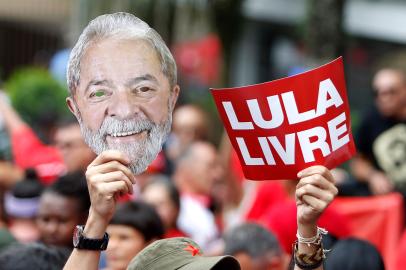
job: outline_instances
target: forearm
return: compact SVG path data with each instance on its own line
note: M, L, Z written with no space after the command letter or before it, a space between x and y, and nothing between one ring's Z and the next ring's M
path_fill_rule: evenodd
M72 252L69 258L64 267L64 270L97 270L99 265L100 251L96 251L80 249L75 248ZM102 239L107 229L108 221L94 214L93 210L90 210L88 219L86 223L84 231L84 235L89 238Z
M21 118L18 114L12 107L12 106L1 97L0 98L0 114L2 115L5 125L5 126L10 134L26 127L27 125Z

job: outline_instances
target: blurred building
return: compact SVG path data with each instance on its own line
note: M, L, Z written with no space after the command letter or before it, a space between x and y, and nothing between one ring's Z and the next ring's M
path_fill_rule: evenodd
M310 0L245 0L242 11L245 19L244 28L239 42L234 53L231 75L231 85L243 85L262 82L299 72L312 67L312 63L307 57L304 47L302 34L306 17L312 8ZM389 54L402 49L406 43L406 1L398 0L346 0L344 4L342 20L342 28L344 33L345 45L342 53L346 66L346 75L349 98L352 108L356 113L372 101L372 95L370 89L370 81L375 63ZM330 10L324 10L329 15Z
M27 65L47 65L49 59L56 50L64 46L64 34L68 29L67 22L70 16L71 4L71 0L15 0L11 1L5 0L0 0L0 79L6 79L16 68Z
M148 14L154 14L157 19L153 23L165 37L180 37L183 33L172 33L169 28L162 30L161 26L166 24L163 19L174 15L166 13L170 4L174 5L195 2L199 5L210 2L206 0L168 0L164 1L100 0L0 0L0 80L5 80L16 68L27 65L47 65L52 55L56 52L71 45L84 25L92 18L102 13L123 10L137 10L137 15L148 21ZM243 85L261 82L302 71L318 63L309 63L303 43L303 25L312 3L312 0L244 0L241 11L243 20L238 42L234 42L227 79L222 83L229 86ZM360 108L370 102L367 98L370 89L371 68L377 60L391 52L399 50L406 44L406 2L401 0L337 0L345 3L342 19L342 24L345 40L345 45L342 54L345 60L347 81L350 102L353 108ZM150 9L152 1L156 7ZM183 28L177 28L179 32ZM324 11L329 14L329 10Z

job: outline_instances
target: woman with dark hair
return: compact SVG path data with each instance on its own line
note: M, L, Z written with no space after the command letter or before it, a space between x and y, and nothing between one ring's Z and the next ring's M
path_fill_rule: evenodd
M110 236L109 243L106 253L106 261L107 265L106 269L111 270L125 270L132 258L144 248L154 241L162 238L164 233L164 228L160 218L153 207L142 202L134 201L130 202L127 202L118 206L107 228L107 232Z

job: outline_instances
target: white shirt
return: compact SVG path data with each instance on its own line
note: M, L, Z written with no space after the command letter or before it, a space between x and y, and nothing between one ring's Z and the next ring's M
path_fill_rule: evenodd
M210 245L214 243L218 238L218 230L215 221L214 215L200 202L196 199L189 195L181 195L181 203L180 212L177 223L179 228L192 238L204 251L210 250Z

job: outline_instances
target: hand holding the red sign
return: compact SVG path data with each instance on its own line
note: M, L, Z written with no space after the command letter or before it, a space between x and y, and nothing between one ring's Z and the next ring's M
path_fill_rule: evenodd
M300 180L296 188L296 199L298 224L309 225L316 225L318 218L331 202L337 194L338 190L334 184L334 180L332 174L326 167L320 166L313 166L303 170L298 173Z

